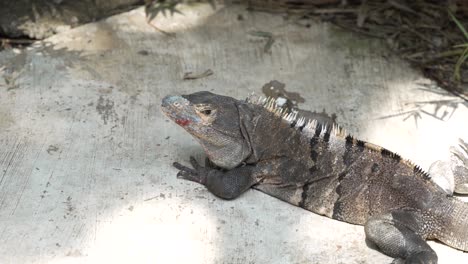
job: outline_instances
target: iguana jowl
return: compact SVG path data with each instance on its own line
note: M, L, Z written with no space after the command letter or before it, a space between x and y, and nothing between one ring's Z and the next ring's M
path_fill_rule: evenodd
M178 177L203 184L213 194L225 199L234 199L252 187L289 203L328 217L354 224L364 225L367 239L375 243L382 252L395 258L395 263L437 263L437 255L424 240L436 239L450 246L468 252L468 205L456 198L449 196L439 187L430 180L429 175L408 161L385 149L346 135L342 129L299 118L292 113L284 113L270 100L252 99L244 101L207 92L198 92L187 95L165 97L162 102L163 112L197 139L204 149L209 159L205 167L201 166L191 157L193 169L174 163L179 172Z

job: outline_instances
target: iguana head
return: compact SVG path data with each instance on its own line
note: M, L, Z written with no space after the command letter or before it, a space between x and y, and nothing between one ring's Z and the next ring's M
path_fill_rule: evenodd
M249 157L251 153L251 149L248 140L243 134L241 130L241 118L238 107L242 102L230 97L223 96L204 91L187 95L175 96L166 96L162 101L162 110L168 117L187 131L200 142L210 160L218 166L228 169L236 167Z

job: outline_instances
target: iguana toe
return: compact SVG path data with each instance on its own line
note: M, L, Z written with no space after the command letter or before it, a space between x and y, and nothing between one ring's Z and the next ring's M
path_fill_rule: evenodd
M184 171L192 173L196 173L196 171L179 163L178 162L174 162L173 165L175 168L181 171Z
M179 170L178 174L177 172L177 178L192 181L199 183L201 183L201 178L197 171L193 169L180 164L181 163L175 162L174 161L173 166Z
M192 156L190 156L190 162L193 168L197 171L198 171L202 168L204 167L200 166L196 159Z
M199 164L194 157L190 156L190 161L192 168L183 165L177 162L173 162L173 166L179 170L178 175L177 173L177 178L191 181L196 182L201 184L205 184L207 175L208 175L210 171L215 169L209 168L207 168L200 165Z

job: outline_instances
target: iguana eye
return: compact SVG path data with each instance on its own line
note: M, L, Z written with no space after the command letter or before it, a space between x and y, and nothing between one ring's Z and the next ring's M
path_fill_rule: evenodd
M200 112L205 115L210 115L212 111L213 110L207 109Z
M217 110L216 112L216 110L213 106L205 104L198 104L200 105L195 105L195 110L200 117L201 118L205 121L207 122L215 118Z

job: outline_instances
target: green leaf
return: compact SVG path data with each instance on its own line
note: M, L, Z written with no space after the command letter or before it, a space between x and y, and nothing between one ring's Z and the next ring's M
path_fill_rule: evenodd
M452 47L457 48L467 48L468 47L468 43L464 43L462 44L455 45Z
M465 38L468 40L468 33L465 29L463 25L461 23L449 9L448 12L450 16L457 26L462 32Z
M178 0L154 0L147 4L145 9L148 20L149 21L153 20L157 15L162 13L164 17L165 15L166 17L166 12L170 12L171 16L175 14L176 13L183 14L175 7L182 1Z
M463 64L468 58L468 48L466 48L458 59L456 64L455 66L454 77L456 81L460 81L461 79L460 71L461 67Z

